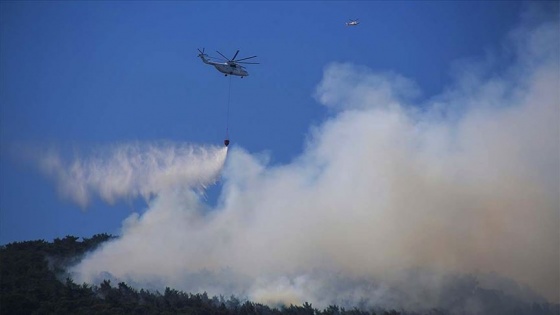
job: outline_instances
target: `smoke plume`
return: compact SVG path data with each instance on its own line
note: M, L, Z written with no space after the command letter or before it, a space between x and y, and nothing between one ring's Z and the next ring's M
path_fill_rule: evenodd
M88 205L93 195L97 195L105 201L111 204L120 198L129 198L142 197L147 200L163 191L180 187L197 188L203 189L208 185L215 183L222 168L226 156L227 148L212 146L203 146L166 142L139 143L135 142L95 148L85 157L75 153L75 157L70 160L65 160L58 150L51 149L42 157L40 165L44 172L56 178L61 195L72 200L83 207Z
M194 190L213 181L221 170L226 149L214 149L131 146L117 147L106 159L94 157L68 164L50 156L45 165L59 180L61 192L84 206L95 192L108 201L125 196L152 196L144 212L132 215L123 222L121 236L91 254L71 270L76 281L97 282L107 277L149 288L173 287L178 289L228 295L233 294L269 304L310 302L319 307L335 303L379 305L391 307L428 308L444 305L452 275L488 273L513 279L555 302L559 299L560 118L558 21L512 32L505 48L515 55L514 65L496 74L487 63L455 65L456 81L440 95L418 102L419 88L410 80L394 73L383 73L349 63L329 63L315 93L316 100L333 111L330 119L311 129L302 154L287 165L270 165L266 155L252 154L239 147L231 148L221 174L223 186L217 207L210 209ZM476 307L463 313L477 313Z

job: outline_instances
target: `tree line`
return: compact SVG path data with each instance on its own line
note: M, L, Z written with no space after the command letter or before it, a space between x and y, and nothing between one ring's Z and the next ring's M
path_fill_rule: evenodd
M200 293L186 293L168 287L162 292L134 288L123 282L113 284L108 279L97 285L75 283L72 279L66 278L61 281L57 276L65 273L64 267L78 262L88 252L114 237L108 234L97 234L90 238L81 238L69 236L49 242L43 240L16 242L0 246L0 314L204 314L227 315L248 314L279 315L283 314L328 315L342 314L363 315L415 315L424 314L431 315L450 314L446 311L436 309L421 313L398 310L385 310L378 307L374 310L348 309L334 305L320 310L309 304L274 307L248 301L243 301L234 296L227 298L220 296L209 297L206 292ZM513 313L509 310L509 314L559 314L560 310L558 305L532 303L523 306Z

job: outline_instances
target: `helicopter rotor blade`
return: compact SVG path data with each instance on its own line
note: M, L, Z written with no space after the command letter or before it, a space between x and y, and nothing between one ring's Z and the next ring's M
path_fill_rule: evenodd
M235 62L245 60L257 57L258 56L250 56L252 57L241 58L243 59L239 59Z
M231 60L232 61L234 61L239 52L239 50L237 50L235 54Z
M219 51L215 51L222 56L225 60L230 61L230 60L221 53Z
M253 62L242 62L244 61L240 62L236 61L235 63L242 64L259 64L261 63Z

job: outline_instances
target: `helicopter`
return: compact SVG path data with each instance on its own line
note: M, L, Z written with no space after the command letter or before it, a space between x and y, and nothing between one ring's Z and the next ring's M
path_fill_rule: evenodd
M209 56L205 54L204 50L197 49L201 53L198 55L205 64L213 65L215 68L226 76L230 75L234 75L239 76L242 78L249 75L246 69L241 64L258 64L260 63L242 61L258 57L254 56L243 58L236 60L239 50L237 50L234 56L230 59L226 57L218 51L215 51L219 54L227 61L223 62L219 62L208 60Z
M358 19L350 19L350 21L348 22L346 22L346 26L357 26L360 22L359 23Z

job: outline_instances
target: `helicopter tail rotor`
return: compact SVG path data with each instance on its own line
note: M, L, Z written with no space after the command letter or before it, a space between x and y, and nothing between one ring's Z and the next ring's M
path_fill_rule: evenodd
M202 51L200 49L196 49L198 50L200 54L197 56L200 57L208 56L209 55L205 54L205 48L203 48Z

